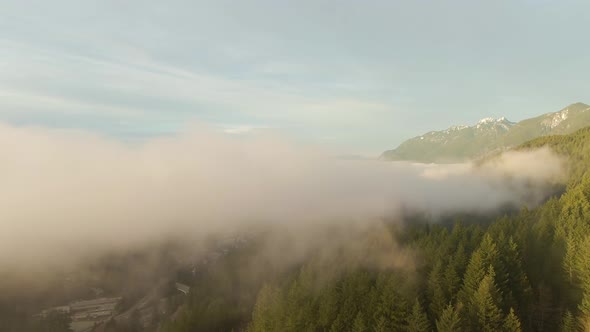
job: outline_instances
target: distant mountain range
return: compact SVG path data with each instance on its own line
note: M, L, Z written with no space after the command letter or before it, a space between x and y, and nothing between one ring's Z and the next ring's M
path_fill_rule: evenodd
M430 163L445 163L460 162L481 157L493 152L500 151L518 145L535 138L548 135L571 133L579 129L590 125L590 106L583 103L575 103L557 112L549 113L515 123L510 121L503 117L498 119L490 118L482 119L474 126L454 126L442 131L433 131L406 141L395 149L386 151L382 154L381 159L396 161L403 160Z

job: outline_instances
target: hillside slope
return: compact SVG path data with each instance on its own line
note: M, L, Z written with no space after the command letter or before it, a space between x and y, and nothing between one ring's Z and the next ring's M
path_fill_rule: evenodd
M570 160L570 176L567 190L533 209L523 208L519 213L503 216L490 223L471 217L466 220L462 217L453 225L408 223L403 230L391 229L391 236L399 241L400 246L392 249L391 255L399 253L401 248L410 248L415 254L415 266L409 269L379 269L354 266L327 279L334 267L311 259L302 268L280 282L263 287L259 292L248 331L459 331L590 331L590 203L590 127L571 134L539 138L521 145L516 149L527 149L547 146ZM370 248L378 248L380 244L373 237ZM334 260L342 265L347 260L345 255Z

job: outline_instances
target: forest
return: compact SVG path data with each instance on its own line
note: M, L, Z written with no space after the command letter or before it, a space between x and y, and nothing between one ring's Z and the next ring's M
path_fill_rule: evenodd
M338 250L327 258L312 255L293 268L280 273L260 272L255 278L247 267L254 264L251 252L240 252L229 258L224 265L195 279L189 298L176 317L162 320L162 330L168 332L201 331L448 331L590 331L590 127L569 135L543 137L524 144L517 149L531 149L547 146L568 159L569 178L563 189L536 208L524 208L490 218L465 215L450 216L442 222L432 223L427 216L409 217L403 225L393 224L368 232L361 238L354 253ZM397 254L401 251L411 255L412 264L399 264L385 267L361 262L385 251ZM383 229L399 246L388 246L383 234Z
M451 331L590 331L590 127L569 135L541 137L516 148L526 150L547 146L567 159L568 180L540 205L534 208L503 209L490 215L459 213L436 217L419 213L409 213L400 220L383 220L353 231L343 226L323 230L320 244L294 259L292 243L301 240L296 237L279 237L275 234L263 234L203 269L176 269L167 257L166 263L151 273L138 272L130 276L136 285L141 279L146 286L158 276L190 285L189 295L176 294L171 287L165 310L153 315L151 322L140 322L136 312L128 321L111 320L94 328L94 332L288 331ZM15 307L16 299L3 298L0 304L0 331L69 332L69 317L56 314L40 319ZM111 272L106 280L116 283L130 284ZM108 258L109 266L126 263ZM143 261L134 256L138 266ZM274 241L270 251L268 241Z

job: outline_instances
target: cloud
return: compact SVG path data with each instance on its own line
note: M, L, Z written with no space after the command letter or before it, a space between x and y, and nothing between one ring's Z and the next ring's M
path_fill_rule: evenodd
M0 92L3 97L0 102L5 114L16 116L23 113L38 112L81 115L132 119L145 118L175 118L179 121L189 119L214 122L227 121L235 122L260 119L285 125L316 126L333 129L352 124L371 123L373 116L382 115L387 108L384 104L363 98L308 89L307 84L279 81L258 76L254 78L232 77L205 69L189 68L156 60L140 50L131 53L125 46L119 58L116 53L105 56L71 52L8 39L0 39L0 46L6 49L3 63L4 73L0 79ZM111 51L119 49L115 46Z
M530 191L545 190L545 182L555 183L563 173L560 159L547 151L507 154L498 163L477 169L469 166L440 166L337 159L326 157L326 153L313 147L297 145L284 138L265 132L236 136L223 134L213 128L197 125L177 136L154 138L139 144L130 145L84 132L0 125L0 200L4 205L0 211L0 266L18 265L27 266L75 259L109 250L132 247L176 236L188 235L197 237L220 232L232 232L253 227L297 225L307 227L348 223L359 223L396 215L402 208L423 209L435 213L462 211L486 212L506 204L532 204ZM527 163L527 167L514 167L519 163Z
M29 115L44 112L61 113L63 109L43 107L45 98L58 98L68 112L76 111L86 118L102 116L149 119L152 126L162 118L182 122L194 117L203 122L264 123L279 127L297 126L301 136L308 135L310 129L347 146L377 154L420 132L488 116L507 116L516 119L556 110L573 101L588 99L586 82L578 73L588 71L588 45L580 45L564 59L563 49L584 38L586 3L577 10L555 3L548 7L512 1L477 5L463 0L448 4L430 3L428 12L418 2L348 2L334 6L331 2L301 1L287 6L267 0L242 3L223 1L171 1L164 4L153 1L103 1L90 4L67 0L46 2L36 1L34 6L13 0L4 0L0 20L0 89L34 97L30 99L0 98L0 120L41 124L48 122ZM528 101L519 103L505 99L506 94ZM521 114L503 114L507 110L518 110ZM498 28L497 21L506 22ZM547 26L548 19L556 24Z

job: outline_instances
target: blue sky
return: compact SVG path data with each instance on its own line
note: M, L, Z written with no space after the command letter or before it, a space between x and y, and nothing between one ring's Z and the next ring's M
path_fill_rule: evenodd
M442 129L454 124L471 124L481 118L505 116L514 121L547 112L556 111L575 101L590 102L590 43L590 2L561 0L459 1L277 1L106 1L0 1L0 121L16 124L89 129L124 139L174 133L193 121L205 122L228 132L243 133L256 128L272 129L304 141L328 145L343 153L377 154L427 130Z

